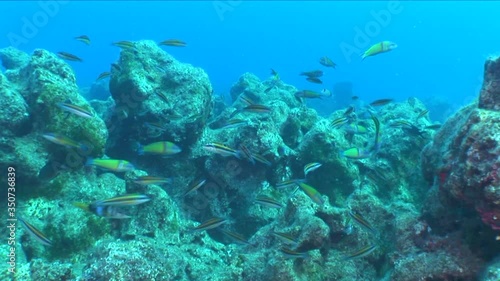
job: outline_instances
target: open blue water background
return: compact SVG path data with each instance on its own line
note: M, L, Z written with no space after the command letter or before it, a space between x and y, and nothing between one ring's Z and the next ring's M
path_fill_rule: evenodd
M389 2L320 2L286 1L272 2L236 1L100 2L73 1L57 5L57 11L47 17L46 24L39 25L33 35L23 36L23 28L27 21L33 23L38 12L38 23L43 20L44 5L53 5L57 1L9 2L1 1L0 8L4 12L0 18L0 48L12 45L30 53L34 48L43 48L54 52L65 51L84 58L84 63L72 63L80 86L89 86L101 72L109 70L109 65L119 57L119 48L109 45L113 41L149 39L159 41L171 38L181 39L189 43L187 48L164 48L179 60L203 68L209 75L216 93L226 93L242 73L251 72L263 79L269 78L271 66L279 72L283 81L302 89L318 90L332 87L335 82L348 81L353 82L355 94L367 100L390 97L402 100L412 95L423 99L438 96L448 99L453 107L459 107L476 97L481 83L484 59L500 50L499 24L497 18L500 2L396 2L398 13L392 13L389 20L377 23L376 15L388 10ZM400 46L392 52L361 60L358 53L347 55L342 46L354 46L360 51L381 40L391 40ZM319 69L325 70L324 85L311 84L298 75L300 71ZM372 28L367 42L355 45L357 30L365 30L376 25L381 29ZM337 69L326 69L318 64L318 58L327 55L339 65ZM72 39L83 34L88 35L92 41L91 47ZM23 43L13 42L14 36L24 37Z

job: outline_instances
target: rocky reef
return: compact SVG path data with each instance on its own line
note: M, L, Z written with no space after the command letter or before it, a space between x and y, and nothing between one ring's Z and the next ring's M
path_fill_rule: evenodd
M474 280L478 276L496 276L495 263L484 269L498 251L494 236L499 227L498 137L498 98L500 75L498 59L487 60L485 71L485 80L479 101L460 110L440 128L428 118L424 104L416 98L375 108L358 107L354 114L338 109L325 119L297 96L298 89L274 77L263 80L250 73L244 73L229 91L230 104L214 96L208 75L202 69L178 61L150 40L127 43L110 70L109 90L112 96L106 100L87 101L76 86L75 74L69 65L48 51L38 49L29 55L12 48L0 50L5 73L0 74L0 93L10 99L0 109L0 122L3 126L0 149L1 169L14 166L18 172L19 214L51 242L32 240L30 227L18 232L16 278L21 280L355 280ZM129 197L114 214L122 219L106 218L96 205L110 211L102 200L126 194L146 195L147 199L136 207ZM84 166L85 160L97 157L131 161L134 169L105 171ZM88 152L57 145L40 137L47 132L57 133L92 147ZM168 141L180 148L169 155L143 154L145 145ZM92 119L63 112L57 103L68 101L91 112ZM141 182L146 175L162 177L163 182ZM205 228L216 217L221 225ZM335 126L347 116L351 123ZM346 83L335 91L351 90ZM369 155L353 155L352 151L365 151ZM481 242L475 238L474 231L480 231Z

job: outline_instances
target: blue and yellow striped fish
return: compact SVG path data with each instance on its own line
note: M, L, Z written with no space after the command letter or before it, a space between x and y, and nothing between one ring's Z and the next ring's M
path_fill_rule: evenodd
M256 197L255 202L263 206L265 206L273 208L282 208L285 206L280 202L278 201L273 198L267 196L261 195L260 195Z
M201 179L197 181L190 185L186 191L183 195L184 196L185 196L196 191L197 190L206 183L206 179Z
M68 101L64 102L57 103L57 106L63 110L74 114L85 118L93 118L94 116L92 112L83 108L84 107L78 106L73 104Z
M149 195L141 194L125 194L127 195L123 195L114 197L108 199L100 200L94 202L91 204L102 206L132 206L142 204L147 202L151 200L151 198Z
M85 165L88 166L95 166L104 170L106 170L116 172L125 172L130 171L135 169L135 168L132 164L125 160L109 159L98 159L88 158Z
M191 230L192 231L202 231L211 229L216 228L219 226L228 222L228 220L220 217L212 217Z
M173 179L164 177L148 176L142 176L137 178L134 181L134 183L144 185L155 184L159 185L160 184L171 184Z
M294 247L295 247L298 245L298 241L296 237L293 236L288 233L280 232L274 232L273 230L272 234L279 239L284 243L288 244Z
M322 165L321 163L315 162L311 162L313 163L309 163L304 166L304 173L306 177L308 173L313 171L321 167Z
M98 216L103 217L109 219L126 219L131 218L131 217L120 212L120 211L117 207L113 206L107 206L97 205L92 203L90 204L78 202L74 202L73 205L85 211L90 212Z
M291 258L296 259L298 258L305 259L309 258L309 253L307 252L299 252L286 247L284 247L280 249L281 253L287 258Z
M234 242L237 244L244 245L252 245L244 236L238 233L234 232L224 229L220 229L220 231Z
M281 189L293 187L297 186L301 183L305 182L305 179L289 179L291 180L286 180L278 183L276 184L276 188Z
M221 143L213 142L211 143L205 144L203 147L205 150L210 152L219 154L224 157L233 156L239 159L241 158L240 153L236 150L229 147Z
M369 232L376 235L378 234L377 230L373 228L373 226L367 221L357 212L351 210L350 209L348 213L351 219L352 218L356 223Z
M378 245L374 244L370 244L344 257L344 260L349 260L354 258L358 258L366 256L370 254L377 249Z
M56 144L62 145L68 147L76 148L81 150L81 151L85 152L89 150L89 147L84 144L80 143L62 135L55 133L46 133L42 135L45 139L46 139Z
M36 240L40 243L47 246L52 246L52 241L47 238L42 232L26 221L20 217L17 217L17 218L21 223L28 233Z

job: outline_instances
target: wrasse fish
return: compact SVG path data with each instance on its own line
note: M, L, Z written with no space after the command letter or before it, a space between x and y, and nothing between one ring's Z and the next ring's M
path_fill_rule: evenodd
M430 111L426 109L424 110L418 114L417 118L416 118L417 120L425 116L425 115Z
M392 99L380 99L376 100L370 103L371 106L382 106L392 102L394 100Z
M315 162L311 162L313 163L309 163L304 166L304 172L305 176L310 172L311 172L321 167L322 165L321 163Z
M295 97L300 98L316 98L329 97L331 96L331 92L329 90L325 89L323 89L320 93L313 91L309 90L305 90L299 91L294 94Z
M309 256L308 252L299 252L286 247L284 247L280 249L281 253L287 258L300 258L305 259L309 257Z
M275 77L279 76L278 72L276 71L272 68L270 69L271 71L271 75Z
M196 181L188 187L186 191L183 195L184 196L188 195L188 194L192 193L197 190L206 183L206 179L203 179Z
M186 42L176 39L170 39L162 41L158 44L161 46L170 46L181 47L185 47L187 46Z
M322 76L323 76L323 71L321 70L315 70L313 71L301 72L300 75L303 76L318 78Z
M158 122L144 122L144 126L150 129L161 131L165 131L166 129L164 125Z
M389 125L392 127L406 126L410 127L414 125L413 124L406 120L396 120Z
M324 66L329 67L336 68L336 66L337 64L332 61L329 57L325 56L319 59L319 63Z
M298 245L298 241L296 237L293 236L288 233L278 232L274 232L274 230L272 234L279 239L284 243L288 244L295 247L296 246Z
M256 197L255 202L263 206L274 208L282 208L285 206L280 202L278 201L273 198L267 196L261 195L260 195Z
M89 150L89 147L84 144L75 141L69 138L59 134L53 133L46 133L42 135L45 139L46 139L56 144L63 145L63 146L77 148L85 152Z
M254 160L253 155L250 151L245 145L241 144L239 147L241 154L242 155L247 159L253 164L255 165L255 158Z
M93 204L89 204L78 202L74 202L73 205L85 211L90 212L98 216L103 217L109 219L126 219L131 218L131 217L120 212L120 210L114 206L104 206Z
M157 91L155 92L158 97L163 101L167 103L169 102L167 97L164 93Z
M216 228L219 226L228 222L228 220L223 218L218 217L214 217L205 221L196 227L191 230L192 231L202 231Z
M353 100L357 100L360 98L357 96L352 96L351 99Z
M59 108L63 109L63 110L74 114L85 118L93 118L94 116L91 111L89 111L80 106L75 105L69 102L70 101L64 101L66 102L61 102L56 104Z
M322 205L325 203L322 197L322 196L316 189L309 185L303 182L300 182L298 185L313 201L314 202L320 205Z
M271 162L265 158L265 157L261 155L256 153L252 153L252 158L257 161L268 166L272 166L272 162Z
M377 230L373 228L373 226L367 221L357 212L350 210L348 213L350 217L351 218L362 227L369 232L373 234L377 234Z
M78 36L74 38L76 40L84 43L88 45L90 45L91 41L89 37L86 35L80 35L82 36Z
M57 55L61 58L70 61L75 61L82 62L83 60L77 56L66 52L58 52Z
M288 180L280 182L276 184L276 188L281 189L298 186L301 183L305 182L305 179L290 179L292 180Z
M233 156L239 159L240 159L240 153L234 149L231 148L221 143L217 143L216 142L212 143L209 143L204 145L203 147L205 150L210 152L219 154L224 157Z
M234 242L241 245L252 245L244 236L238 233L223 229L220 229L221 232L228 237Z
M368 132L367 128L361 125L355 124L356 123L352 123L346 126L345 125L345 130L350 133L363 134Z
M127 206L133 206L145 203L151 200L151 198L149 195L141 194L125 194L127 195L123 195L114 197L108 199L100 200L94 202L91 204L102 206L114 206L118 207Z
M344 258L344 260L347 260L355 258L363 257L368 255L372 253L378 246L379 245L374 244L370 244L352 253Z
M348 123L349 121L349 119L345 117L342 117L332 120L331 125L335 128L341 127L342 126Z
M182 150L180 147L175 144L171 142L165 141L160 141L162 142L157 142L153 143L143 146L139 144L138 145L138 150L137 148L138 155L141 155L150 154L168 156L176 154L181 152Z
M306 80L312 83L318 84L322 84L323 83L322 80L316 77L307 77Z
M47 238L42 232L26 221L20 217L16 217L18 219L29 234L31 236L40 243L47 246L52 246L52 241Z
M125 160L107 159L96 159L88 158L85 165L88 166L95 166L102 169L115 172L125 172L130 171L135 169L135 168L132 164Z
M112 45L115 46L119 47L123 49L135 49L135 43L130 41L116 41L118 42L113 42Z
M111 63L111 69L117 72L121 72L122 70L122 68L116 63Z
M248 106L254 104L255 104L255 102L247 96L243 94L244 95L240 95L239 98L240 100Z
M96 81L97 81L107 78L111 76L111 73L109 72L103 72L97 77Z
M248 122L247 120L239 119L230 119L226 121L222 127L219 128L222 129L235 128L239 127L244 126L248 124Z
M346 150L340 152L340 155L347 158L352 159L363 159L368 158L371 156L371 152L368 150L367 150L360 148L353 147Z
M344 116L348 116L352 114L351 113L355 112L355 107L353 106L349 106L343 114Z
M397 44L394 43L390 41L383 41L373 45L366 51L362 54L362 58L363 60L367 57L376 55L381 53L388 52L396 48L397 48Z
M272 110L270 108L264 105L256 104L251 104L242 109L242 111L257 113L268 113Z
M148 176L142 176L137 178L133 181L133 182L137 184L145 185L154 184L171 184L173 179L164 177Z
M430 129L435 130L441 128L442 125L440 124L435 124L431 125L425 126L425 129Z

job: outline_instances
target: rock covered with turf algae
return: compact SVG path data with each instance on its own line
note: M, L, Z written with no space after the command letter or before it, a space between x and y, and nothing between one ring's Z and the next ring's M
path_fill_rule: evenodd
M426 146L422 154L422 164L424 176L429 183L437 182L443 196L454 199L455 202L464 203L479 214L483 222L495 230L500 230L500 181L499 177L500 159L500 82L500 58L489 58L485 64L484 80L478 103L474 103L463 108L445 123L443 127L435 136L433 142Z
M3 110L19 109L19 111L11 114L15 121L7 127L13 135L22 136L11 140L6 146L2 146L10 155L23 154L18 156L16 164L20 173L18 177L29 183L37 182L37 176L49 159L63 163L72 168L81 166L86 156L93 156L102 155L108 134L105 124L99 117L85 118L67 113L56 105L60 102L64 102L68 100L75 104L93 112L86 100L80 96L75 76L69 65L48 51L36 49L31 56L2 49L2 58L10 68L6 69L5 76L0 76L0 82L5 85L6 94L14 95L12 100L14 107ZM42 134L50 132L60 134L88 145L91 149L84 154L74 151L73 156L68 157L69 150L61 146L53 144L41 137ZM28 56L28 60L20 58ZM13 59L15 55L19 59Z
M128 130L121 132L125 136L137 134L141 136L140 142L149 142L159 139L169 140L187 147L198 139L204 127L212 107L212 88L207 74L201 69L185 63L181 63L164 51L153 41L139 41L134 43L135 49L122 49L118 63L120 70L113 69L109 87L111 93L116 103L117 111L123 111L130 117L124 121ZM162 124L165 128L164 134L153 137L143 133L145 122ZM122 136L115 136L119 139Z

